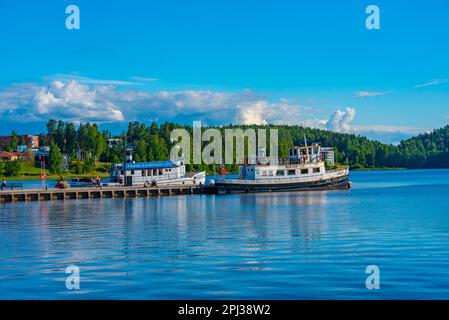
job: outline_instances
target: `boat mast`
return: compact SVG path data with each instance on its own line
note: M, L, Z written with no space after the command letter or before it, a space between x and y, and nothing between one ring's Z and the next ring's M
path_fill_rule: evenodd
M308 162L309 163L310 163L310 159L308 150L307 141L305 133L304 134L304 142L306 150L306 158Z

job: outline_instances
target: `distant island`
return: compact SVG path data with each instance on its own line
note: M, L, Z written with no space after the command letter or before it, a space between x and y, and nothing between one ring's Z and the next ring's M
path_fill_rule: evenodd
M184 128L191 133L193 127L167 122L160 125L153 123L149 125L138 122L130 122L127 131L115 136L106 130L101 130L96 123L82 123L78 126L70 122L50 120L46 124L48 132L37 135L24 134L18 135L15 131L9 136L0 137L0 176L28 179L39 179L44 160L50 178L60 175L69 176L107 176L109 164L123 161L125 156L125 146L132 146L134 161L155 161L168 159L171 147L170 134L174 128ZM289 148L294 145L302 145L305 134L309 142L318 142L322 145L334 147L336 163L349 165L351 169L362 170L411 168L449 168L449 126L402 141L397 145L386 144L357 135L341 133L299 126L279 125L228 125L228 126L213 127L219 130L239 128L243 129L254 128L278 129L279 137L279 156L286 156ZM210 173L218 172L219 166L200 164L198 165L187 165L187 170L204 170ZM238 165L226 165L227 172L237 172Z

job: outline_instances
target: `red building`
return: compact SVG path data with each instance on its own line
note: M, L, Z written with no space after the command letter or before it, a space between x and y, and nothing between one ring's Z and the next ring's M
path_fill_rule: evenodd
M22 140L24 141L28 148L35 148L39 147L39 135L19 135L18 138L19 145L20 145ZM7 143L11 141L12 137L13 136L0 136L0 149L4 149Z

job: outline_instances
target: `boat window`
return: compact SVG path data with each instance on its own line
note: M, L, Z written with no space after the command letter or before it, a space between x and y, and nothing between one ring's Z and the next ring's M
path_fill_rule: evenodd
M159 169L159 175L163 175L163 170L161 169Z
M283 170L277 170L276 175L279 176L284 176L285 175L285 171Z
M157 169L153 169L153 175L157 175Z
M142 170L142 176L146 176L146 171L144 170Z
M134 170L131 170L131 175L134 175Z
M320 172L320 168L319 167L317 168L313 168L313 173L319 173Z
M301 169L301 174L308 174L308 169Z
M122 169L120 172L121 175L124 175L124 171Z
M296 174L296 170L288 170L288 175L295 175Z

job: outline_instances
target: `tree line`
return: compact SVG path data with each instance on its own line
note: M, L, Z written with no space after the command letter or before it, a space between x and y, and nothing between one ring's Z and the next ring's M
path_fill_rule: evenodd
M449 167L449 126L402 141L397 145L386 144L355 134L338 133L319 129L307 128L301 126L271 125L258 126L254 125L229 125L215 128L221 131L223 135L226 128L234 129L239 128L245 130L249 128L256 129L278 129L279 143L279 156L288 156L288 150L291 146L303 144L304 134L309 142L319 142L323 146L335 147L335 162L348 165L352 168L396 167L413 168L434 168ZM139 122L130 122L126 131L118 135L113 136L108 130L100 130L96 123L81 123L77 128L73 123L51 120L47 122L48 139L47 144L51 145L50 166L53 170L60 161L60 153L67 153L71 159L77 159L78 172L89 172L98 161L107 162L122 162L125 158L125 148L132 150L134 160L139 162L148 161L167 160L174 142L170 140L171 132L177 128L183 128L192 133L193 127L186 125L180 125L168 122L159 125L153 122L149 125ZM218 166L212 165L198 164L200 165L188 165L188 170L205 170L209 172L218 171ZM238 169L236 164L226 166L229 172L234 172Z

